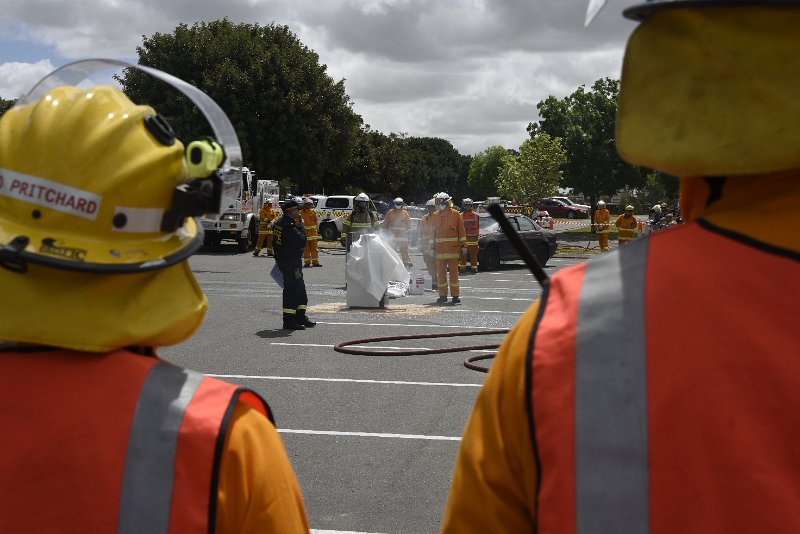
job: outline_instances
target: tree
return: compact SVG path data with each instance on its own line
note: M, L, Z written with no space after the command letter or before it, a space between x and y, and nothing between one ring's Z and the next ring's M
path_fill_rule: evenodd
M573 188L588 196L593 210L601 194L613 195L624 186L638 187L644 183L645 172L638 168L623 161L617 154L614 135L619 85L619 80L605 78L596 81L588 92L583 85L561 101L551 96L537 105L541 119L538 123L529 123L528 131L532 137L544 132L561 138L568 157L564 167L564 176L561 185Z
M560 139L551 137L546 133L540 132L532 139L525 140L520 147L518 154L508 154L503 157L503 165L498 178L497 184L500 194L504 197L532 204L537 203L540 198L550 196L556 192L563 175L562 167L566 161L567 155L561 145Z
M0 117L3 114L14 105L15 101L16 100L7 100L0 98Z
M497 191L497 180L503 165L503 159L509 152L501 146L497 145L488 148L484 151L476 154L469 168L468 183L478 198L486 198L490 196L495 196Z
M304 46L285 25L232 24L228 19L177 26L172 34L156 34L144 38L142 46L137 48L140 64L163 70L196 86L213 98L227 114L239 136L245 164L254 166L259 176L294 183L301 192L321 189L323 182L342 172L355 146L362 120L352 109L342 81L334 82L319 61L318 55ZM129 68L119 79L124 91L135 102L148 102L168 119L181 137L189 140L210 133L202 118L185 98L143 73Z

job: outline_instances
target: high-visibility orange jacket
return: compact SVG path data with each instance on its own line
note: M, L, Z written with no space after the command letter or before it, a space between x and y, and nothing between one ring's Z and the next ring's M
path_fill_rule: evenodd
M259 225L266 227L276 216L275 211L269 203L265 203L259 211Z
M607 209L603 208L596 211L595 214L595 233L609 233L609 224L611 220L610 213Z
M634 241L626 247L554 274L540 299L526 312L502 344L476 402L461 442L442 532L649 532L655 534L678 532L796 532L800 523L800 455L795 454L800 437L800 375L797 371L797 296L800 292L800 239L795 231L800 214L799 170L768 176L728 177L721 196L709 204L710 186L700 178L682 178L681 206L686 224Z
M305 227L306 236L308 240L318 240L318 219L315 210L311 207L305 207L299 211Z
M433 245L436 259L458 259L460 256L460 249L466 246L466 239L463 221L458 211L452 208L447 208L437 212L433 217L431 233L428 241Z
M388 230L397 239L407 239L410 228L410 216L407 211L401 208L394 208L389 210L381 224L381 228Z
M6 430L0 462L0 532L212 532L253 532L274 531L308 532L300 492L277 434L264 415L271 417L266 403L251 391L167 363L156 358L121 351L105 354L45 350L36 352L0 352L0 388L3 396L0 423ZM254 473L254 469L268 469L269 474Z
M480 232L480 225L479 223L480 219L476 211L469 210L461 213L461 217L464 225L465 234L467 238L467 245L477 245L477 238Z
M626 241L636 237L638 222L634 215L627 218L623 215L620 215L616 221L616 226L618 230L618 241Z

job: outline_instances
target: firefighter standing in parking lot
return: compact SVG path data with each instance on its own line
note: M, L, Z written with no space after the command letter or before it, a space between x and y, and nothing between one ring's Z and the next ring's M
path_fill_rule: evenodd
M429 239L431 234L433 219L436 213L435 200L429 199L426 203L427 212L420 220L418 228L418 247L432 281L432 289L438 289L435 256L433 246Z
M474 205L472 199L466 197L462 203L463 210L461 216L465 229L467 253L461 255L459 263L459 271L466 272L466 262L469 258L471 273L478 273L478 240L480 228L480 220L478 215L473 209Z
M272 199L268 198L262 207L259 211L259 221L258 238L253 256L260 256L265 237L267 242L267 256L273 256L273 247L272 224L276 217L276 213L272 206Z
M353 243L357 241L364 234L375 233L380 224L380 222L375 214L369 209L370 203L370 197L363 192L354 197L354 210L343 220L343 230L342 243L349 252Z
M408 248L408 237L410 230L410 217L407 211L403 207L403 199L399 197L394 199L394 208L388 211L381 225L382 228L388 231L390 238L390 244L395 250L399 250L403 263L406 268L412 267L413 265L410 259Z
M290 330L302 330L308 327L312 327L317 324L307 318L306 313L308 300L303 277L303 268L302 259L307 240L305 229L299 211L299 207L303 200L298 198L285 200L282 207L283 215L274 225L274 245L275 260L283 276L283 328Z
M318 248L318 220L317 215L314 209L312 198L307 197L303 199L303 206L300 212L305 229L307 239L304 250L304 267L320 267Z
M437 303L447 303L448 288L454 304L460 303L460 295L458 265L461 254L466 248L466 239L463 222L459 213L451 205L451 198L446 192L436 194L435 201L437 211L433 218L433 222L429 242L433 245L436 259L437 279L439 296Z
M619 216L616 221L616 225L618 232L618 244L621 246L625 244L636 237L636 234L638 222L634 216L634 207L631 205L626 206L624 214Z
M595 213L595 222L594 227L598 238L600 250L602 252L609 251L609 245L610 223L611 218L610 213L606 208L606 205L604 201L600 200L597 204L597 210Z

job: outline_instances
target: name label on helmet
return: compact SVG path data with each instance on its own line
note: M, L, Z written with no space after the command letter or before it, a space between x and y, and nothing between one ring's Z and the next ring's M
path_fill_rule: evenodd
M94 221L97 216L102 197L98 195L39 177L28 175L5 169L0 169L0 195L24 201Z

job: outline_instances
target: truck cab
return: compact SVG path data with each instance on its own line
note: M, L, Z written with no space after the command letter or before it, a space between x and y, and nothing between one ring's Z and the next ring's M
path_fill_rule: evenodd
M242 170L243 185L239 198L220 216L219 220L201 218L201 222L204 232L204 245L209 246L219 246L223 240L234 241L241 252L246 252L254 246L258 231L258 211L260 207L257 200L264 201L253 195L253 187L256 182L255 173L245 166Z

